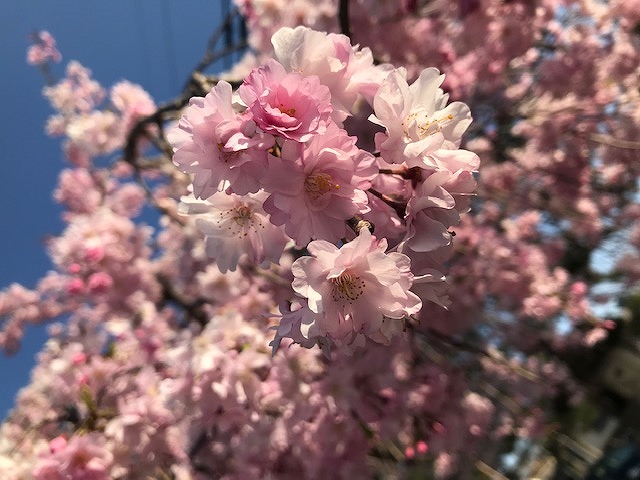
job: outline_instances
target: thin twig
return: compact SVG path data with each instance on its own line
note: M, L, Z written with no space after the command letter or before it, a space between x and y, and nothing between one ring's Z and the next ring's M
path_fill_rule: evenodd
M609 135L598 134L594 134L590 135L590 139L595 142L614 147L619 148L625 149L640 150L640 142L634 141L616 139L616 138Z
M386 195L379 192L372 188L366 191L375 196L392 208L400 219L404 219L405 215L406 204L402 202L395 201Z
M468 352L486 358L495 363L506 367L515 373L530 381L538 382L542 379L537 373L520 366L514 365L505 358L483 348L449 336L429 328L426 332L415 330L415 332L431 338L435 339L441 343L449 345L459 350Z
M227 47L231 46L229 40L232 36L233 21L240 16L238 10L234 9L229 11L218 28L214 32L208 40L207 47L203 56L199 62L193 70L193 72L202 72L214 62L221 58L220 53L215 50L218 43L224 34L227 40ZM247 45L246 40L246 35L244 35L244 29L240 28L240 32L245 49ZM188 87L185 84L185 89Z
M379 169L379 173L382 174L393 175L397 175L405 179L414 179L415 175L410 171L405 168L400 170L386 169Z

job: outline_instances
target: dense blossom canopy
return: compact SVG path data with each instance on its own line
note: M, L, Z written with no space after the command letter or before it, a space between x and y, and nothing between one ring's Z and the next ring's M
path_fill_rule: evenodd
M0 293L0 348L9 353L18 349L25 325L56 319L29 384L18 396L15 409L0 428L0 469L5 479L169 478L176 479L472 478L478 467L502 468L498 458L519 439L542 439L555 419L552 405L578 405L583 398L566 353L595 346L621 325L606 317L599 288L611 278L631 292L640 278L640 210L638 199L640 109L640 1L490 0L447 2L356 0L235 0L247 26L249 50L231 70L214 76L199 66L178 98L159 107L141 86L123 81L106 90L76 61L69 62L64 78L43 91L56 113L47 121L47 133L61 137L69 166L62 171L54 197L64 208L65 229L47 243L54 267L32 291L15 283ZM26 59L43 70L61 58L51 34L36 34ZM613 244L625 244L604 270L592 260ZM157 224L147 226L139 216L146 204L161 213Z

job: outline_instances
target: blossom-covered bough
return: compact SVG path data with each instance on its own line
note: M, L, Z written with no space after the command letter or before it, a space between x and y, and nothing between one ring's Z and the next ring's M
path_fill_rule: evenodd
M158 106L139 85L124 81L106 91L80 63L70 62L64 79L44 91L56 111L47 124L48 134L62 137L69 167L62 172L54 197L64 207L65 230L47 243L54 267L33 290L14 284L0 294L0 348L16 351L26 325L56 319L32 377L0 431L0 469L5 479L186 479L466 478L504 468L498 458L519 439L542 438L551 431L555 404L581 402L582 393L567 361L575 351L602 341L617 323L597 316L591 308L599 282L612 276L631 290L639 278L637 221L638 135L638 2L548 1L385 2L376 0L236 0L249 32L234 39L238 18L231 14L212 38L207 52L175 100ZM611 273L598 274L588 257L620 236L626 240L625 257ZM60 57L50 34L39 33L27 57L47 75ZM231 71L212 76L206 70L221 54L243 52ZM148 205L161 213L158 221L145 215Z

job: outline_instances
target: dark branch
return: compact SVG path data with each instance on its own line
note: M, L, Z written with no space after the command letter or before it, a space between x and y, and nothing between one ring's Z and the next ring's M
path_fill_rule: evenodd
M350 38L351 38L351 34L349 16L349 0L340 0L339 7L339 22L341 33Z
M241 41L234 50L234 52L247 47L246 34L246 30L243 26L244 22L238 11L234 9L229 11L218 28L214 32L209 39L205 53L193 71L194 72L202 73L207 68L216 61L227 55L224 51L228 50L232 45L234 20L240 19L242 23L239 29ZM223 51L216 51L217 45L224 35L226 45Z
M164 300L173 302L183 308L187 315L197 321L202 326L206 325L209 319L203 307L203 306L209 302L203 299L197 299L193 301L186 298L180 293L174 289L169 280L165 277L158 275L157 279L161 286Z

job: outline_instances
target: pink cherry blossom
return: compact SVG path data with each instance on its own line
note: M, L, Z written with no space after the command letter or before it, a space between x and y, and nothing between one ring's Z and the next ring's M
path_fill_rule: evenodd
M598 0L562 1L461 0L454 2L359 0L350 1L351 38L314 30L338 31L337 0L236 0L246 17L252 51L226 73L197 72L188 79L191 89L226 78L234 86L252 74L252 105L243 104L231 88L219 83L207 99L193 100L176 128L172 122L180 113L162 109L144 136L163 148L169 130L180 172L170 166L164 149L137 149L135 162L95 163L91 157L110 152L120 156L128 125L156 108L140 89L121 84L111 89L110 104L102 105L104 91L79 64L71 64L66 79L46 92L56 111L46 124L48 133L63 137L65 153L74 168L60 176L56 197L70 226L48 242L54 268L31 291L15 285L0 293L0 349L14 353L27 326L63 317L64 322L52 325L30 384L19 394L14 410L0 428L0 470L6 479L80 477L84 471L69 473L64 455L76 438L90 438L109 478L291 478L364 480L378 476L472 478L478 461L496 458L503 437L548 433L550 416L536 406L580 402L582 391L561 359L592 347L612 326L594 313L593 302L616 298L620 292L596 293L599 280L617 278L624 293L635 294L640 273L637 140L640 134L637 33L638 1ZM269 121L265 112L271 101L305 96L333 110L318 112L318 129L307 118L290 132L280 108ZM132 221L147 197L161 214L151 230ZM268 38L282 25L292 26L275 34L272 45L285 73L267 73L264 59L272 53ZM355 215L374 223L375 233L356 234L345 225ZM602 251L620 250L604 274L593 267ZM178 203L190 183L203 195ZM373 59L400 66L385 79L390 67L373 67ZM471 206L481 157L480 196ZM313 85L324 91L321 103L307 90ZM149 191L128 180L139 172ZM445 91L471 106L449 104ZM476 119L468 135L469 109ZM374 163L367 152L381 151ZM557 332L569 322L570 333Z
M31 65L44 65L49 61L60 62L62 57L56 46L56 42L53 36L47 31L39 31L34 34L32 38L33 44L27 51L27 62Z
M43 456L33 470L33 475L36 480L62 480L67 479L90 480L106 480L112 477L109 471L113 460L113 456L110 451L104 448L102 438L94 433L82 436L74 436L66 443L59 441L59 437L52 442L50 454Z
M43 91L44 95L50 102L53 108L59 111L67 117L75 113L88 113L101 103L105 96L105 90L99 83L91 78L91 71L83 66L78 61L72 61L67 65L66 72L66 77L58 83L50 87L46 87Z
M351 112L359 94L371 101L380 84L392 66L375 66L371 49L354 47L347 36L315 31L301 25L294 29L285 27L278 30L272 37L275 56L287 71L300 73L306 76L314 75L318 77L321 83L330 89L335 121L343 121Z
M274 356L280 347L282 340L286 338L291 339L294 343L306 348L311 348L317 345L321 346L325 352L328 352L328 345L326 341L325 334L318 326L320 314L312 312L306 303L293 308L281 304L280 309L281 314L278 326L270 327L276 331L274 339L269 344L272 348L272 353Z
M194 217L196 227L205 235L206 253L215 260L221 272L234 271L241 259L246 257L250 263L267 265L271 262L278 263L288 239L281 229L273 225L261 206L267 193L261 192L241 196L219 192L204 200L198 200L193 195L182 197L179 211L183 214Z
M401 328L401 319L418 312L422 305L418 297L409 290L413 281L408 257L398 253L385 253L387 246L385 239L378 240L364 227L355 239L339 248L325 241L319 240L311 242L307 247L312 256L302 257L293 263L292 272L295 278L292 285L296 293L306 298L310 311L320 315L313 324L314 329L328 336L349 342L361 333L377 342L388 343L392 335Z
M399 251L406 247L417 252L428 252L449 245L452 237L448 229L451 225L456 225L459 221L459 215L455 208L455 199L444 187L444 183L452 177L448 171L435 171L418 188L415 195L408 201L406 218L407 226L407 232Z
M389 163L402 163L406 159L427 154L432 154L439 149L454 150L459 147L462 135L471 122L470 110L466 104L459 102L447 103L449 96L443 92L440 86L445 79L435 67L423 70L418 79L411 86L406 82L404 69L397 69L390 73L380 87L373 100L374 114L370 117L371 121L384 127L387 132L376 134L376 145L384 159Z
M122 114L123 129L126 133L132 128L136 120L140 118L154 113L157 107L149 94L140 86L127 81L120 81L111 88L110 95L110 99L113 106Z
M264 131L279 137L304 143L316 135L325 134L332 112L330 90L320 82L317 76L303 76L297 73L287 73L283 66L275 60L270 60L263 66L253 70L240 87L238 92L240 97L249 108L257 125Z
M94 110L88 113L76 115L69 121L66 127L66 134L71 141L80 148L92 156L106 155L112 153L123 145L124 135L119 116L115 113L110 111Z
M232 102L232 89L229 83L221 81L203 98L192 98L178 125L167 134L174 150L173 161L183 172L193 174L193 190L196 197L206 198L229 186L235 193L242 194L257 191L259 187L258 180L263 173L266 163L267 154L266 149L272 146L271 137L257 132L253 121L250 116L242 115L235 111Z
M356 139L332 123L324 136L315 136L306 146L290 141L283 145L281 158L271 158L267 172L262 184L270 194L265 203L265 210L271 214L271 221L278 225L284 225L286 233L302 247L312 239L322 239L335 242L350 235L345 221L357 214L363 214L369 211L366 191L377 172L374 156L356 147ZM287 175L282 175L282 171L287 171Z

